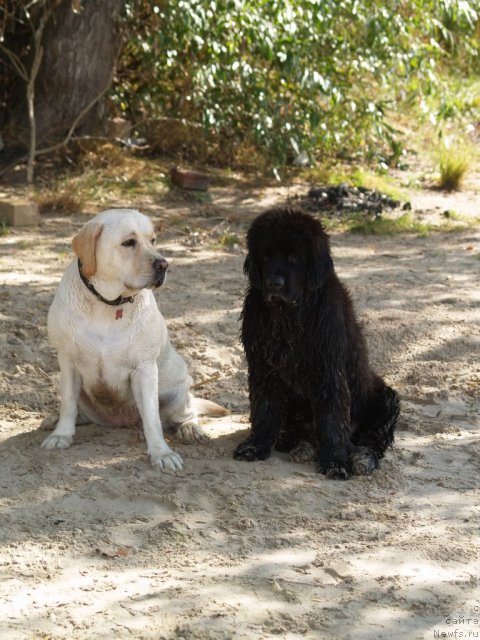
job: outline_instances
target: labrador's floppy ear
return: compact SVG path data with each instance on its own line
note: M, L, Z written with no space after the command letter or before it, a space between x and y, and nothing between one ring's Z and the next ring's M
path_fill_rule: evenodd
M73 250L80 260L82 267L82 273L86 278L90 278L96 273L96 258L95 254L97 241L103 229L103 225L97 223L91 222L86 224L72 240L72 246Z
M250 253L246 257L243 268L244 273L249 279L250 283L253 288L260 289L262 285L261 280L260 272L256 263Z
M322 286L328 273L333 269L334 265L330 253L328 238L326 234L322 233L311 240L312 244L311 250L312 250L309 269L307 275L307 286L309 290L316 290Z

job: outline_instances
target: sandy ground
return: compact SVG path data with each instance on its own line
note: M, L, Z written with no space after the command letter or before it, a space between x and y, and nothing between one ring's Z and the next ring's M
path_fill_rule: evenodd
M238 339L239 315L244 286L242 245L224 249L214 243L227 227L241 237L260 195L228 192L214 193L213 204L177 207L175 226L168 225L169 209L149 207L148 213L165 228L158 244L172 264L168 283L157 296L175 345L187 361L200 395L228 405L232 416L205 424L213 440L206 446L173 445L186 460L184 471L172 476L149 467L145 447L134 430L79 426L72 449L46 452L39 446L46 434L38 429L41 419L58 405L57 361L46 340L46 316L57 282L71 258L69 240L88 216L45 217L37 229L15 230L0 239L0 355L2 363L0 425L0 637L10 640L117 638L207 640L274 638L303 638L357 640L432 638L457 631L457 637L480 637L479 469L480 313L480 230L412 237L379 238L337 234L331 238L337 271L351 290L364 323L374 365L401 394L403 410L395 445L374 475L337 483L317 474L311 465L290 463L278 453L266 462L246 463L232 460L233 447L244 438L249 423L245 365ZM191 234L177 222L187 215ZM268 196L279 202L286 194L280 190ZM478 193L471 203L478 213Z

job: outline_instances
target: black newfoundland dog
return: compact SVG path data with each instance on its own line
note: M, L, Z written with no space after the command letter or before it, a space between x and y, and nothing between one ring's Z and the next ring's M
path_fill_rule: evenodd
M319 221L295 208L270 209L253 221L247 235L248 254L244 266L249 282L243 307L241 336L248 364L252 430L248 438L235 449L234 457L249 461L267 459L274 445L277 450L290 452L293 460L315 459L320 471L332 478L346 479L353 473L365 474L374 471L394 437L394 429L399 413L399 397L370 367L364 336L355 315L350 295L335 273L329 247L328 237Z

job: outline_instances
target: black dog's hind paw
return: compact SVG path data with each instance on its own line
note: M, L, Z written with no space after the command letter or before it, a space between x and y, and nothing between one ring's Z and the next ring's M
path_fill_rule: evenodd
M312 444L302 439L290 452L289 459L293 462L300 463L305 462L309 462L315 460L316 456L316 451Z
M260 443L249 437L247 440L239 444L234 451L233 456L234 458L247 461L264 460L270 456L271 451L271 447Z
M335 461L323 461L318 463L318 470L329 478L332 479L346 480L350 478L352 474L352 466L350 462L347 463Z
M358 446L354 448L352 455L353 472L358 475L368 475L374 471L379 466L378 457L372 450L367 447L362 446Z

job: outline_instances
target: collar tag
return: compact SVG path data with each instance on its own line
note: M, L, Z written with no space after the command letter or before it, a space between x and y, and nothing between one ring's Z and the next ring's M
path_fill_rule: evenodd
M121 308L116 310L116 317L115 315L116 320L121 319L123 316L123 308L122 310Z

